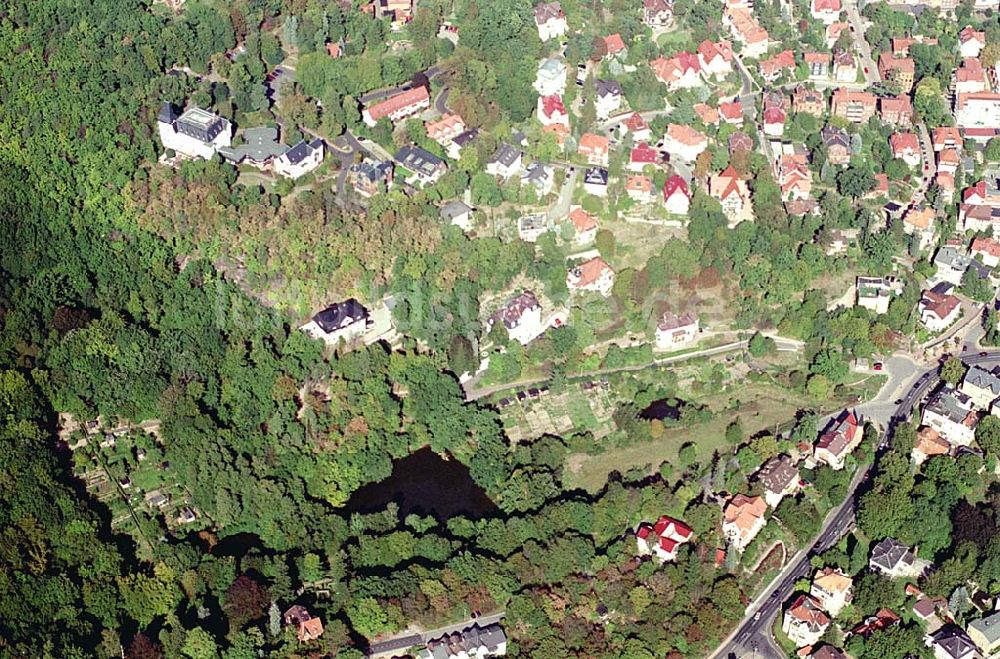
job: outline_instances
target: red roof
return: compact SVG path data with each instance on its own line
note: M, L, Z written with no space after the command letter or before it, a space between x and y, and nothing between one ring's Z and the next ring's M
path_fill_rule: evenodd
M663 196L665 201L667 200L675 194L679 192L689 199L691 198L691 194L684 179L678 175L674 174L667 179L663 188Z
M839 13L841 10L841 4L840 0L812 0L812 8L813 12L834 12Z
M786 115L784 111L779 108L772 106L764 111L763 118L765 124L784 124L786 119Z
M623 123L630 132L637 132L637 131L649 129L649 125L638 112L633 112L629 117L625 119Z
M738 98L730 102L723 102L719 104L719 113L728 120L734 120L742 118L743 112L741 101Z
M414 106L429 100L429 93L427 88L423 86L419 86L412 89L408 90L365 108L373 121L377 121L409 106Z
M697 47L697 53L703 58L706 63L710 63L718 57L722 57L723 60L727 62L731 60L733 55L731 44L727 41L712 42L711 40L706 39Z
M890 135L890 144L894 154L898 154L908 150L919 151L919 143L916 134L912 133L903 133L897 132Z
M985 45L985 32L974 30L971 26L967 26L960 31L958 36L961 43L965 43L973 39L977 40Z
M654 148L644 143L642 143L631 150L630 159L632 163L638 163L655 164L660 160L659 152Z
M567 114L564 104L560 96L556 95L542 97L542 112L546 117L550 117L557 112L560 114Z
M616 33L611 35L604 37L605 44L608 54L613 55L625 50L625 45L619 33Z

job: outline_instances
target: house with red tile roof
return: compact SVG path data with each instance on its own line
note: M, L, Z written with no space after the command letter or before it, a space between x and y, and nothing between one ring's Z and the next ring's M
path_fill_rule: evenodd
M817 462L826 464L835 470L843 469L845 458L861 443L864 433L863 428L856 415L852 411L844 410L840 416L830 422L826 429L820 436L814 448L814 458Z
M610 145L609 138L592 133L585 133L581 136L578 148L578 153L584 157L590 165L608 167Z
M718 126L720 122L720 114L718 110L705 103L697 103L692 106L694 111L704 126Z
M651 134L650 126L647 121L637 112L633 112L619 125L619 129L622 134L630 134L635 142L650 140Z
M659 165L661 160L660 152L656 149L645 143L641 143L631 149L629 162L627 168L631 171L638 172L642 172L646 166L651 166L655 167Z
M810 595L800 594L785 612L783 617L782 630L797 647L804 647L816 644L824 634L831 622L830 617L823 611L819 601Z
M723 17L723 23L730 31L734 40L742 44L742 53L745 58L759 58L766 53L770 44L770 38L768 32L761 26L748 9L737 6L726 8Z
M330 42L326 44L326 49L328 54L331 58L336 59L343 55L343 45L339 42Z
M738 151L746 151L748 152L753 150L753 139L743 131L736 131L730 135L727 141L728 150L731 155Z
M868 92L856 92L841 88L835 90L831 98L831 114L854 123L866 123L876 113L876 96Z
M708 137L690 126L672 123L668 125L664 140L664 148L672 157L677 157L688 162L693 162L708 146Z
M651 62L650 66L655 76L662 82L667 85L668 90L675 91L682 89L690 89L703 86L704 82L701 76L701 65L697 54L683 51L670 58L659 57Z
M305 607L300 605L293 605L284 614L284 621L286 626L295 628L297 639L301 642L308 642L317 638L322 635L324 630L322 622L319 618L313 617Z
M803 60L809 70L809 78L815 80L824 80L829 76L830 70L830 55L826 53L810 52L803 53Z
M971 256L980 258L984 264L990 267L997 267L1000 263L1000 241L993 237L977 237L972 242L970 250Z
M933 150L940 151L946 148L955 149L961 149L963 145L963 140L959 129L954 127L938 127L933 130L931 135Z
M917 304L921 322L932 332L940 332L944 330L958 319L961 309L961 300L954 295L947 293L939 293L932 290L926 290ZM926 407L924 413L926 418L929 414Z
M734 227L742 221L753 221L753 213L749 189L743 177L730 165L722 173L709 177L709 194L720 201L730 227Z
M903 128L909 128L912 124L913 109L912 104L908 96L904 95L900 95L896 97L883 97L879 99L879 105L880 117L883 123Z
M960 67L953 73L954 90L956 94L968 94L988 91L987 77L984 69L979 59L973 58L965 58Z
M761 496L749 496L742 494L736 494L726 505L723 512L723 518L722 531L733 550L741 553L766 524L764 516L768 506Z
M596 292L606 297L610 294L613 287L615 274L612 268L600 257L594 257L571 268L568 273L566 283L570 292L585 291Z
M985 31L976 31L971 26L967 26L960 31L958 36L960 48L960 53L962 57L979 57L981 51L987 44Z
M916 134L907 132L897 132L890 135L889 142L893 157L902 160L910 167L915 167L920 164L921 156L919 141Z
M841 4L840 0L811 0L810 7L810 14L813 19L820 21L827 25L830 25L838 21L841 10Z
M935 177L935 184L937 185L940 197L944 203L952 203L954 199L955 187L955 178L953 173L938 171Z
M673 3L666 0L643 0L643 22L653 28L659 28L670 27L674 21Z
M856 82L858 75L858 67L856 59L850 51L842 50L834 53L833 58L833 70L834 78L837 82L852 83Z
M900 92L910 92L913 86L915 73L915 64L912 58L899 58L888 52L883 52L878 59L878 70L883 81L894 83Z
M697 47L697 56L704 75L719 80L725 78L732 70L733 51L731 43L724 40L716 42L705 40Z
M691 195L686 182L681 176L674 174L668 178L664 184L662 193L663 193L664 206L668 213L679 215L687 215L690 205Z
M607 56L610 57L624 56L626 49L623 39L619 33L616 33L603 37L603 39L607 52Z
M466 131L467 128L460 116L456 114L449 113L444 115L439 119L433 121L425 122L425 129L428 137L443 146L447 146L455 137Z
M792 74L795 69L795 59L793 51L789 50L784 50L767 59L759 62L759 71L764 80L770 82L774 82L784 74Z
M366 125L373 128L381 118L387 118L391 121L395 122L428 108L430 104L430 98L428 90L425 86L418 86L372 104L363 109L362 117Z
M744 117L742 103L738 97L731 101L725 102L720 102L718 111L721 118L725 123L730 125L741 126L744 121Z
M638 555L643 556L655 555L661 564L675 560L680 547L691 540L693 533L691 528L680 521L664 515L654 524L645 523L641 524L636 532Z
M846 22L836 22L826 27L826 41L827 47L832 49L843 32L849 28L849 24Z
M780 137L783 135L786 118L785 112L779 108L775 107L771 107L763 112L763 126L765 135L772 137Z
M539 96L537 103L537 115L539 120L543 126L550 126L556 124L560 124L569 127L569 118L568 113L560 96L556 95L551 95L547 96Z
M590 243L596 238L596 234L598 230L598 224L592 215L584 210L580 207L574 207L569 213L568 218L573 227L575 232L575 236L574 240L576 244L581 245Z
M937 172L942 173L955 174L961 164L961 158L956 149L944 149L937 153Z
M804 113L812 115L816 117L821 117L825 111L825 100L822 92L809 89L803 86L799 86L793 91L792 98L792 108L794 113Z
M933 208L922 206L914 206L907 209L903 217L903 229L905 234L918 236L918 249L925 250L932 244L935 234L935 213Z
M638 175L628 177L626 184L626 193L630 199L638 203L648 204L652 202L654 197L654 191L653 182L651 178L647 176Z

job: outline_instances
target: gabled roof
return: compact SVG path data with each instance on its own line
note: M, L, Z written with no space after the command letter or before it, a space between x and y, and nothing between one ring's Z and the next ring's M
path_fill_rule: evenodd
M898 154L908 150L919 152L919 142L916 134L907 132L895 132L890 137L890 145L894 154Z
M361 319L365 319L369 316L367 311L354 297L345 301L333 304L315 315L312 320L326 333L330 333L348 326Z
M724 519L726 523L733 524L742 532L746 532L756 524L757 520L763 517L767 509L767 505L763 498L758 496L752 497L742 494L736 494L724 508Z
M621 123L631 132L635 132L649 129L649 123L637 112L633 112Z
M871 551L870 562L875 565L887 571L891 571L901 564L909 565L913 565L916 560L915 556L907 547L897 540L893 538L885 538L874 546Z
M664 184L663 191L664 200L667 200L676 194L681 194L690 199L691 195L686 182L681 176L674 174L669 177Z
M595 84L595 89L598 97L613 96L621 96L623 92L620 83L614 80L602 80L598 79Z
M830 625L830 617L823 611L819 601L809 595L804 594L800 594L787 611L788 615L802 624L806 625L812 630L818 631L824 629Z
M798 469L788 455L774 456L762 466L756 475L756 479L762 483L766 491L776 493L782 492L790 485L798 481L800 477Z
M824 449L836 456L840 456L855 439L860 430L860 424L853 412L845 410L837 419L833 420L819 439L816 446L817 449Z
M577 207L570 211L568 218L571 222L578 233L583 233L598 227L597 223L593 216L578 206Z
M617 54L625 49L625 45L619 32L603 37L608 54L611 55Z
M610 147L609 138L592 133L584 133L580 139L578 150L582 152L586 151L598 153L608 151Z
M670 123L667 128L666 133L668 138L687 146L695 146L703 144L707 144L708 139L706 135L687 125Z
M939 630L931 635L933 645L945 655L954 659L965 659L976 655L977 651L977 647L962 629L954 625L949 625Z
M659 162L660 158L659 151L645 143L640 143L630 151L630 162L634 163L655 164Z
M595 283L607 272L613 273L612 269L604 260L599 257L595 257L584 262L572 269L577 278L576 287L586 287Z
M537 25L543 25L554 20L565 19L565 15L558 0L551 2L544 2L539 4L534 7L534 12L535 20Z
M382 117L386 117L402 109L425 102L429 102L429 92L427 88L421 85L392 96L382 101L370 105L366 109L372 120L377 121Z
M707 64L711 64L715 59L720 57L726 62L732 61L733 55L732 47L729 42L724 40L716 42L706 39L697 48L697 52Z

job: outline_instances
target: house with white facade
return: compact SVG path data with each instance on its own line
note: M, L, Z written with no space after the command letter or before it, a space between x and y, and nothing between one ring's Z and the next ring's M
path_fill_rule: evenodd
M525 290L502 307L487 320L486 329L488 334L497 323L502 323L507 331L509 339L526 345L539 336L545 329L542 320L542 308L535 294L529 290Z
M933 289L924 291L918 305L918 310L922 324L933 332L942 332L958 320L961 314L961 301L958 297L944 291L951 289L949 284L940 284Z
M621 108L623 93L621 85L617 81L611 80L597 80L595 84L596 93L595 100L595 109L597 118L601 120L605 120Z
M826 25L831 25L839 20L841 9L841 0L811 0L810 7L810 14L813 19L820 21Z
M322 163L325 152L324 142L320 139L315 139L310 142L302 141L290 148L273 161L273 171L284 178L296 179L314 170Z
M664 515L654 524L645 523L641 524L636 532L637 550L640 556L655 555L661 564L675 560L679 548L690 540L693 534L692 529L680 521Z
M975 438L975 429L979 418L974 406L972 398L962 391L953 389L949 386L944 388L933 395L923 409L921 420L922 424L935 430L953 446L970 446Z
M536 77L533 87L541 96L545 96L556 95L561 96L565 91L567 79L567 67L564 61L556 58L548 58L541 61L538 68Z
M872 277L858 276L856 280L856 305L870 310L877 314L886 314L891 300L902 292L902 284L898 280L888 277Z
M555 38L561 37L566 34L568 27L565 14L559 1L552 2L542 2L534 7L534 17L540 40L545 42Z
M963 379L959 390L970 398L973 405L977 408L983 410L989 410L994 402L1000 397L1000 376L997 368L990 370L978 365L970 366Z
M831 421L824 432L820 436L814 448L814 459L818 462L829 465L832 469L837 470L843 469L845 459L863 440L864 430L858 417L852 411L846 410L836 418Z
M722 531L729 544L735 551L742 553L749 544L766 524L765 515L767 508L766 502L762 497L756 496L752 497L742 494L737 494L726 505L723 512L723 518Z
M885 538L876 544L871 550L869 562L869 568L890 578L916 577L921 575L927 566L927 562L918 560L914 553L907 547L893 538Z
M776 508L784 497L793 495L801 489L801 478L798 469L789 455L779 455L768 460L758 471L753 480L763 485L765 502L772 508Z
M852 599L853 587L853 582L850 576L846 575L838 568L825 567L815 573L810 590L810 595L815 598L830 616L835 617L841 612Z
M612 268L600 257L594 257L569 269L566 282L570 292L585 291L596 292L606 297L610 294L613 287L615 274Z
M227 119L197 107L192 107L180 114L171 103L163 103L158 114L157 126L160 139L165 149L174 151L182 157L207 160L213 158L220 149L230 147L232 142L232 127Z
M670 312L665 312L656 327L655 342L657 350L678 350L686 347L696 342L699 334L699 319L694 315L687 313L679 316Z
M486 163L485 171L490 174L501 178L507 180L515 176L519 176L521 172L523 155L520 149L508 143L504 143L499 146L497 150Z
M782 630L797 647L803 647L816 644L824 634L831 622L830 617L825 613L817 600L810 595L800 594L785 611L782 624Z
M317 313L311 320L300 328L304 332L312 338L322 340L329 345L338 345L341 340L348 343L360 337L367 331L371 324L369 313L356 299L351 298L345 301L336 303Z
M505 655L507 644L506 636L502 628L497 624L482 626L477 624L458 632L452 632L438 638L428 641L424 647L416 653L416 659L483 659Z
M668 213L676 215L687 215L690 207L690 203L692 195L685 180L677 174L673 174L665 181L663 189L663 195L664 207Z

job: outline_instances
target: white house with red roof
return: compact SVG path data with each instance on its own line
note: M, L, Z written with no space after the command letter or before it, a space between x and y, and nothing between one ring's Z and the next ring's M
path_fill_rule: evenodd
M643 171L646 166L651 166L655 167L659 165L661 157L659 151L648 144L641 143L631 149L630 154L629 162L627 167L630 171L639 172Z
M835 470L843 469L845 459L862 441L864 432L857 416L851 411L845 410L840 416L830 422L826 429L820 436L814 448L814 459L818 462L826 464Z
M966 94L983 92L988 91L987 75L979 59L975 58L965 58L959 68L955 70L953 80L955 94Z
M772 137L781 137L784 132L786 118L786 113L780 108L772 106L766 109L763 113L763 125L765 135Z
M652 203L654 196L653 182L650 177L641 175L629 176L625 186L626 193L630 199L638 203L646 204Z
M919 142L916 134L908 132L896 132L891 135L889 140L891 149L894 157L903 160L909 167L915 167L920 164L921 156L921 152Z
M664 515L654 524L642 523L636 532L638 555L643 556L655 555L661 564L675 560L680 546L690 541L693 534L692 529L680 521Z
M737 494L724 506L722 530L724 536L734 550L741 553L749 544L766 524L765 515L767 508L765 500L759 496L749 496L742 494Z
M603 39L607 52L607 58L620 57L618 56L624 57L627 51L624 42L619 32L603 37Z
M540 40L544 42L564 35L567 31L568 27L565 14L559 1L543 2L535 6L534 11L534 17Z
M984 31L976 31L971 26L967 26L960 31L958 36L959 42L960 53L963 58L967 57L978 58L981 51L986 45L986 35Z
M428 88L421 85L405 91L368 106L362 112L363 121L370 127L374 127L380 119L384 117L394 122L417 113L430 106L430 98Z
M1000 128L1000 93L990 92L980 92L976 93L956 93L955 108L955 122L958 127L963 129L976 128L988 128L993 129Z
M641 142L648 141L652 135L650 127L647 121L637 112L631 112L619 125L619 133L623 136L629 133L632 137L634 142Z
M749 189L743 177L730 165L727 169L709 179L709 194L720 201L730 227L734 227L741 222L753 220L753 213Z
M550 95L546 96L539 96L537 103L537 115L539 120L543 126L561 125L569 127L569 118L568 113L560 96L556 95Z
M578 153L586 159L589 164L599 166L607 167L609 159L610 142L608 137L591 133L585 133L581 136L578 148Z
M773 82L784 74L790 74L794 72L796 64L793 51L789 50L784 50L767 59L759 62L759 70L761 75L766 81Z
M978 256L984 264L992 268L1000 265L1000 241L992 237L977 237L972 242L970 250L970 254L974 258Z
M594 257L571 268L568 273L566 283L570 292L584 291L595 292L607 297L613 288L615 274L612 268L600 257Z
M827 25L830 25L838 21L841 10L841 0L811 0L810 13L813 19L820 21Z
M688 162L692 162L704 151L708 148L708 137L697 130L687 125L670 123L667 128L664 140L663 148L670 153L672 158L676 157Z
M698 55L684 51L669 58L659 57L651 62L650 66L657 78L666 85L669 91L677 91L681 89L691 89L703 86L704 81L701 75L701 66Z
M770 44L770 38L768 33L753 16L749 9L739 6L731 6L725 9L723 17L723 24L729 28L734 40L742 44L742 56L758 58L766 53Z
M446 147L451 143L453 139L467 130L467 128L459 114L447 113L437 120L425 122L425 128L428 137L442 146Z
M811 646L817 643L830 625L831 621L829 617L823 610L818 600L808 594L800 594L785 612L782 624L782 630L797 647Z
M574 242L579 245L591 243L596 237L598 229L598 224L592 215L584 210L580 207L574 207L567 216L574 229Z
M741 100L737 97L731 101L719 103L718 111L722 121L729 125L740 126L744 123L744 115Z
M690 207L690 203L692 195L685 180L677 174L672 174L665 182L662 191L663 195L664 207L668 213L679 215L687 215Z
M945 293L928 290L923 293L918 305L918 310L921 322L932 332L940 332L944 330L957 320L961 312L961 300L950 293Z
M697 47L697 55L702 73L706 78L723 79L732 72L733 51L731 43L725 40L715 42L706 39Z

